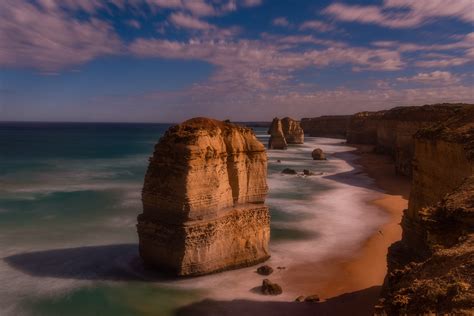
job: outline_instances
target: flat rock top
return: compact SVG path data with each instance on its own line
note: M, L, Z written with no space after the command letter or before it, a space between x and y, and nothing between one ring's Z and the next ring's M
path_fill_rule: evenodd
M437 121L443 119L448 118L460 111L465 107L474 106L474 105L458 103L459 104L442 103L444 104L438 104L418 106L408 106L396 107L386 111L382 117L383 120L392 120L415 121Z

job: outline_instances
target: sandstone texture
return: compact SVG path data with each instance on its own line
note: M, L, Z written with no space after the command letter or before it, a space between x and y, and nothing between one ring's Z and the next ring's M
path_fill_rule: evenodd
M268 131L269 136L270 134L270 138L268 144L268 148L271 149L286 149L287 147L287 142L284 134L281 120L277 118L274 118L271 125L269 130Z
M267 159L264 146L258 141L251 129L232 124L205 118L194 118L169 129L155 147L153 155L150 159L142 193L143 213L138 216L139 252L145 263L181 276L199 275L256 264L270 258L268 244L270 235L268 207L264 203L267 192L266 176L267 172Z
M401 240L390 247L387 260L388 264L388 273L385 280L381 303L377 308L379 314L397 315L402 314L421 314L434 313L441 314L472 315L474 311L474 106L463 106L459 107L454 116L416 132L414 138L413 178L409 206L405 212L402 221L403 235Z
M346 134L351 115L335 115L333 116L324 116L312 118L303 118L300 123L305 133L312 137L321 137L342 138L346 138Z
M281 120L283 133L287 143L290 144L303 144L304 142L304 132L300 125L300 122L291 118L287 117L286 117Z

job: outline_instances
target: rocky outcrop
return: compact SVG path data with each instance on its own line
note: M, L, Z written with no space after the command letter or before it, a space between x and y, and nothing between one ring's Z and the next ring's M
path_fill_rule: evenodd
M264 203L267 192L266 176L267 170L267 159L264 146L258 141L251 129L232 124L205 118L195 118L169 129L155 147L154 153L150 160L142 192L143 212L138 217L139 252L145 263L181 276L198 275L256 264L269 258L268 244L270 235L268 207Z
M336 115L334 116L324 116L312 118L303 118L300 123L305 133L312 137L321 137L342 138L346 138L346 133L349 122L351 115Z
M380 119L386 111L370 112L366 112L357 113L351 116L348 126L347 131L347 142L354 144L377 144L377 131Z
M270 134L270 136L268 144L268 148L271 149L286 149L287 147L287 142L284 135L281 120L277 118L274 118L271 125L269 131L268 129L268 134Z
M304 142L304 134L303 130L300 125L299 121L293 119L288 117L286 117L281 120L283 133L287 143L290 144L303 144Z
M461 106L452 117L417 132L414 137L414 152L412 189L408 208L405 212L402 221L403 234L401 240L390 247L388 257L388 272L384 285L381 304L378 308L379 313L386 313L390 315L409 314L420 314L429 312L470 315L474 312L474 132L474 106Z

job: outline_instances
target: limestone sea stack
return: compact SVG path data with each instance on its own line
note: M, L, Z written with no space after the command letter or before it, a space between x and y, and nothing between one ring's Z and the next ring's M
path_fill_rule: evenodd
M270 138L268 144L268 148L271 149L286 149L287 147L287 142L284 135L281 120L278 118L274 118L270 127L268 131L268 134L270 134Z
M268 188L266 183L267 165L267 158L264 146L259 142L251 129L229 123L206 118L194 118L169 129L159 141L150 160L142 193L143 213L138 216L139 253L145 263L181 276L199 275L253 265L264 261L270 257L268 246L270 234L268 208L264 203Z
M287 143L290 144L303 144L304 142L304 132L302 128L301 127L300 122L291 118L287 117L286 117L281 120L283 133Z

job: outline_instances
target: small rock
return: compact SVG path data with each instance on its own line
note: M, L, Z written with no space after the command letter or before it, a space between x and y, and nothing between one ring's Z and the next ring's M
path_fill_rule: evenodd
M304 168L303 173L304 175L309 176L315 175L315 173L309 170L305 169Z
M286 267L280 266L279 266L276 268L281 270L282 269L286 269Z
M282 294L282 290L281 286L275 283L273 283L269 280L264 278L261 289L262 294L267 295L277 295Z
M281 163L281 160L279 159L278 158L277 163Z
M305 302L319 302L320 300L319 296L317 295L309 295L311 296L307 296L305 299Z
M313 160L326 160L326 158L324 153L321 148L317 148L312 151L312 156Z
M284 168L286 169L282 170L283 175L284 174L288 174L295 175L297 174L296 170L288 168Z
M305 298L304 296L298 296L295 300L295 302L304 302Z
M260 266L257 270L257 273L261 275L269 275L273 272L273 268L267 265L262 265L264 266Z

